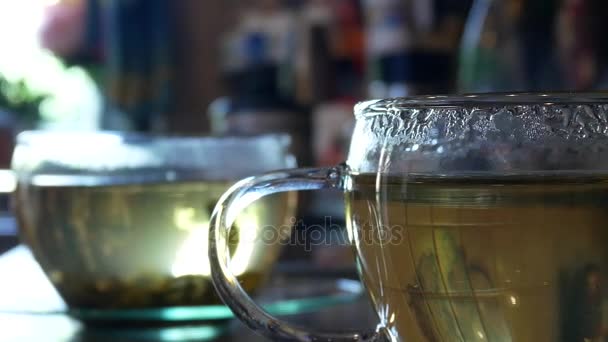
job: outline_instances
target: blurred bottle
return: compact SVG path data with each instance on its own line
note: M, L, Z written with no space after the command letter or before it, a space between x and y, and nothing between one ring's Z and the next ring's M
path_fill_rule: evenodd
M335 0L331 1L313 0L308 2L299 10L298 23L298 32L295 69L297 81L297 98L300 103L313 106L321 103L338 99L360 99L362 94L365 64L363 16L359 0Z
M601 0L475 0L470 13L463 36L460 55L459 90L463 92L512 91L576 91L600 89L608 83L608 46L602 42L608 31L608 2Z
M328 166L335 165L345 160L348 147L350 134L354 125L353 106L362 97L364 74L364 29L360 2L356 0L336 0L332 1L309 1L302 10L300 18L300 50L298 54L300 58L297 71L299 81L299 100L312 107L312 143L315 166Z
M294 68L294 50L296 35L295 16L293 12L282 6L280 1L255 1L245 8L236 27L227 35L222 53L224 62L223 71L230 95L213 102L209 114L215 134L244 134L289 133L293 139L292 150L301 165L311 164L310 139L310 116L306 108L297 103L296 98Z
M469 2L452 0L430 0L426 1L406 0L364 0L367 25L366 39L369 74L368 95L375 98L406 96L419 93L443 93L452 91L454 87L457 49Z

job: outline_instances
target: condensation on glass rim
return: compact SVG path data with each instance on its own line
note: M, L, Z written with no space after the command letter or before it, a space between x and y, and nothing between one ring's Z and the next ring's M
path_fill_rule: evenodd
M387 173L427 173L440 174L485 173L516 174L537 172L577 170L577 172L608 170L608 138L608 94L599 93L587 94L565 93L546 94L517 93L513 94L478 94L451 96L426 96L397 99L372 100L360 103L354 108L358 123L353 134L359 138L353 140L347 164L356 173L382 172ZM391 161L378 164L378 160Z

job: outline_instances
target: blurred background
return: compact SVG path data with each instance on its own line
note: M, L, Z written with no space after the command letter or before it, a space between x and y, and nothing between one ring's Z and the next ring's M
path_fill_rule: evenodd
M603 88L608 80L608 44L602 39L608 31L608 3L600 0L250 0L0 0L0 168L8 168L15 134L26 129L111 130L149 132L163 134L251 134L275 132L291 133L294 143L293 151L301 166L330 166L344 161L353 124L352 105L367 98L410 96L418 94L524 91L579 91ZM339 227L335 244L346 245L341 229L343 222L340 194L303 195L298 216L306 226ZM352 265L351 257L328 247L309 256L322 266ZM14 229L4 223L0 229L0 249L15 244ZM10 191L12 184L2 181L0 188Z
M17 0L0 0L0 254L18 244L16 228L10 212L9 194L16 187L8 170L16 134L25 130L117 130L158 134L215 135L289 132L293 141L293 152L300 166L329 166L344 162L354 121L352 105L364 99L432 94L526 91L576 91L601 90L608 87L608 42L603 40L608 30L608 2L602 0ZM301 193L294 231L302 245L286 248L283 257L291 263L278 265L279 272L316 274L320 269L340 277L357 278L353 258L345 233L341 192ZM342 317L351 317L342 311L326 320L329 328Z

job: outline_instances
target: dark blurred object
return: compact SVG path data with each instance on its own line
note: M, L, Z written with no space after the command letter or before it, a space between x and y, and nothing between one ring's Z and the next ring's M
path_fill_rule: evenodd
M220 107L216 101L209 110L215 134L235 134L245 135L271 133L289 133L292 138L292 151L297 158L300 165L311 165L310 133L310 118L309 109L297 101L294 66L296 37L295 14L275 1L260 1L244 9L236 26L225 37L222 70L225 76L224 80L229 91L229 96L220 101Z
M18 243L16 224L13 216L5 214L0 214L0 254L1 254L17 245Z
M369 80L368 93L372 98L398 97L422 93L429 94L451 92L454 88L456 76L456 63L457 49L470 1L443 0L429 1L388 0L364 0L365 6L367 33L368 76Z
M263 83L257 88L270 86L274 88L265 90L277 93L272 95L288 98L293 97L293 80L292 76L295 40L295 13L278 5L276 1L263 1L256 6L251 4L242 10L237 23L224 37L221 69L225 75L229 75L227 81L233 96L245 96L247 92L252 90L250 87L258 82ZM262 76L261 80L253 79L243 88L240 82L250 76Z
M511 91L581 91L605 88L608 82L608 46L602 41L608 32L608 3L602 0L548 0L544 1L522 0L507 0L501 1L475 0L466 27L461 48L459 80L459 87L462 92Z
M173 64L172 58L171 19L168 2L164 0L61 0L47 8L47 18L41 33L42 44L61 57L69 64L78 64L86 67L102 88L107 109L102 124L106 128L148 131L162 124L162 114L166 114L169 108L172 70Z
M209 124L204 110L216 99L221 96L226 95L221 66L224 60L223 56L218 52L223 50L223 35L233 26L238 13L235 7L245 2L234 0L181 0L179 1L170 1L174 52L174 86L171 98L173 103L166 119L166 129L171 132L194 134L206 133L209 129Z
M363 15L360 0L335 0L333 1L309 1L302 9L299 17L300 27L299 51L296 65L297 83L297 101L312 106L312 143L314 164L324 166L335 165L345 160L354 120L352 113L353 105L364 96L364 78L365 56Z
M299 102L309 105L316 105L320 103L340 99L358 99L362 97L365 64L363 15L360 0L335 0L331 1L309 1L300 9L298 19L298 50L294 65L296 76L296 95Z
M172 66L170 21L168 1L162 0L132 0L128 1L116 0L105 1L97 0L89 0L98 4L103 22L104 34L103 39L105 67L103 82L109 105L116 107L129 118L133 129L143 131L150 130L168 109L170 97Z

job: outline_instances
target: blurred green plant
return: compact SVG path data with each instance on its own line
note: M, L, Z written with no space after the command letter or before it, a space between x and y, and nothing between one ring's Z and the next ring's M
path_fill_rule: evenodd
M14 114L16 119L24 123L36 123L40 117L40 106L42 102L48 98L51 94L37 93L32 91L24 80L10 81L0 74L0 111L4 110Z

